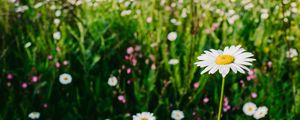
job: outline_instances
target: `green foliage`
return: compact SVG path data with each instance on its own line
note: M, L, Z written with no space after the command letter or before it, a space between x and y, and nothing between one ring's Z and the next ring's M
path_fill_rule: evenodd
M80 6L67 1L20 0L16 3L12 3L7 0L0 0L0 7L0 97L0 119L27 119L30 112L36 111L41 113L41 119L97 119L102 120L108 118L113 120L130 119L137 113L148 111L154 114L158 119L166 120L171 119L171 111L177 109L182 110L187 120L200 118L205 120L216 119L221 85L221 75L200 75L201 69L194 64L198 56L208 49L222 49L226 46L233 45L241 45L248 51L253 53L256 60L252 68L255 72L256 79L247 80L248 74L235 74L231 73L226 77L225 94L229 101L230 110L223 112L223 119L250 120L254 117L246 116L242 110L243 104L250 101L260 106L267 106L269 110L267 116L263 119L299 119L300 113L300 89L299 55L289 58L287 56L287 51L294 47L299 53L300 43L299 5L293 0L285 4L281 1L264 1L260 0L244 3L245 0L215 0L193 0L174 1L166 0L123 0L89 0L85 0ZM72 76L72 84L62 85L59 81L59 74L68 73ZM108 78L115 75L118 80L117 86L108 86ZM169 32L177 32L177 37L175 41L168 40ZM54 32L60 32L60 39L54 40ZM168 63L173 58L180 62L174 65ZM250 2L254 6L248 10L244 7ZM23 5L29 8L23 11L17 11ZM124 95L126 102L124 103L117 98ZM38 76L39 80L32 83L33 76ZM268 12L268 18L263 18L264 10ZM256 98L251 97L251 93L258 93ZM28 88L21 88L24 83L28 84ZM6 77L10 74L14 77L10 80ZM209 98L209 102L203 102L204 98ZM293 12L292 7L297 8L297 12ZM55 18L59 20L58 24L54 23ZM38 3L42 3L41 7L36 7ZM61 11L61 15L56 15L57 11ZM236 11L231 15L230 10ZM132 48L133 52L127 53Z

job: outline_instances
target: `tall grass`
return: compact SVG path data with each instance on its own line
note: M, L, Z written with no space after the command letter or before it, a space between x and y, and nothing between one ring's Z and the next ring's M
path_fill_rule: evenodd
M223 113L222 119L230 119L247 120L252 118L243 114L241 109L244 103L251 101L268 107L269 111L265 119L300 119L300 91L299 87L300 71L299 56L287 58L287 52L291 47L299 51L300 23L299 10L295 13L291 11L291 3L296 2L296 8L299 8L298 1L289 2L272 0L268 1L256 0L251 2L255 6L247 11L242 1L216 0L181 1L147 0L143 1L127 0L120 2L116 0L104 0L96 2L95 6L89 6L89 2L84 2L80 5L75 5L65 1L54 1L20 0L18 6L5 0L0 0L0 15L0 63L1 75L0 79L1 91L0 119L27 119L30 112L38 110L41 114L41 119L132 119L131 115L145 111L153 112L157 119L169 120L172 109L179 109L183 111L187 120L196 119L216 119L221 81L221 76L200 75L200 69L194 65L195 60L204 50L212 48L220 49L229 45L241 45L255 55L254 67L256 78L252 80L246 80L247 75L228 75L224 94L228 98L231 109ZM70 85L59 84L58 78L61 73L70 73L74 79ZM116 76L119 84L115 87L110 87L107 83L109 76ZM167 37L169 32L176 32L178 38L174 41L169 41ZM141 51L135 51L129 55L126 51L129 47L141 47ZM27 5L29 9L22 12L16 12L17 7ZM126 60L124 56L132 56L138 61L135 66L131 60ZM267 9L269 17L265 19L261 18L263 9ZM54 40L53 35L58 30L61 34L60 40ZM125 95L126 103L118 102L118 95ZM178 59L179 63L175 65L168 64L170 59ZM39 76L39 81L35 83L31 82L32 76ZM40 2L44 3L40 8L33 7ZM54 15L58 9L62 12L61 16ZM53 23L55 18L60 19L59 25ZM12 81L5 78L9 74L13 75ZM129 15L122 14L126 9L131 11ZM28 83L28 88L22 88L22 83ZM253 92L258 94L257 98L250 97ZM208 103L202 102L205 97L210 98ZM240 16L231 24L234 15ZM179 25L171 23L175 18ZM183 11L186 11L186 17L182 17ZM64 60L68 61L68 65L63 65ZM230 15L230 10L235 10L234 14ZM193 87L196 82L200 86ZM243 87L240 80L245 82ZM48 55L54 58L48 59ZM59 62L60 68L56 67Z

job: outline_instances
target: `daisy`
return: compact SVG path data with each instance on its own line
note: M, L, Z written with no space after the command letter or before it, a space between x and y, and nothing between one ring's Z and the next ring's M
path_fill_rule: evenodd
M111 76L108 80L108 85L112 86L116 86L118 82L117 78L115 76Z
M238 46L234 46L226 47L225 48L223 51L219 50L210 49L210 51L204 51L205 53L200 56L197 57L198 61L199 59L200 61L195 63L196 65L201 67L205 67L205 69L200 73L203 74L207 72L210 74L214 74L217 71L224 77L229 73L230 69L235 73L239 72L241 73L245 73L244 69L245 70L249 71L249 68L245 67L253 64L250 63L253 61L255 61L255 59L251 58L253 55L253 54L249 52L245 52L245 49L241 48L241 47L239 44Z
M179 63L179 60L177 59L170 59L168 63L171 65L175 65Z
M256 111L257 107L254 103L250 102L249 102L245 104L244 104L243 108L243 112L248 116L252 116Z
M176 40L177 36L177 33L175 32L170 32L167 37L168 39L168 40L172 41Z
M72 78L70 74L64 73L65 74L61 74L59 77L59 80L61 84L66 85L71 83L72 82Z
M53 33L53 37L55 40L59 40L61 37L61 33L58 31L57 31Z
M39 119L40 115L40 113L38 112L32 112L27 116L31 119Z
M266 113L267 115L268 109L268 108L264 106L263 107L259 107L256 111L253 116L255 119L260 119L264 117L265 117Z
M133 120L156 120L156 119L153 115L153 113L147 112L141 112L143 113L138 113L135 115L133 115Z
M178 110L173 110L171 114L171 118L175 120L180 120L184 118L184 113L182 111Z

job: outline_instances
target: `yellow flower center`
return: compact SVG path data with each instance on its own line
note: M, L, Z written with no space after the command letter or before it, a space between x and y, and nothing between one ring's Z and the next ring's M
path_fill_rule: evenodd
M249 107L248 110L251 111L254 109L251 107Z
M64 77L63 80L68 80L68 77Z
M216 64L223 65L229 64L234 62L234 57L230 55L220 55L216 58L215 62Z
M148 120L148 118L142 117L144 118L140 118L140 120Z

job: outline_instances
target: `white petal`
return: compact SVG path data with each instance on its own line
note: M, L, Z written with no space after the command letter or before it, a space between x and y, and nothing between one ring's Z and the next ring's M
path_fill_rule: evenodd
M230 69L230 68L227 64L225 67L224 65L224 70L222 76L224 77L229 73Z
M213 66L211 65L208 66L200 73L203 74L210 70Z
M250 71L249 68L245 67L244 65L238 64L238 66L242 68L248 72Z
M240 68L241 67L236 64L234 63L230 65L233 65L237 70L238 71L241 73L245 74L245 71L244 70Z
M218 70L219 66L220 65L215 64L211 70L210 69L209 74L213 74Z
M230 64L230 67L234 73L237 73L237 69L234 65Z

